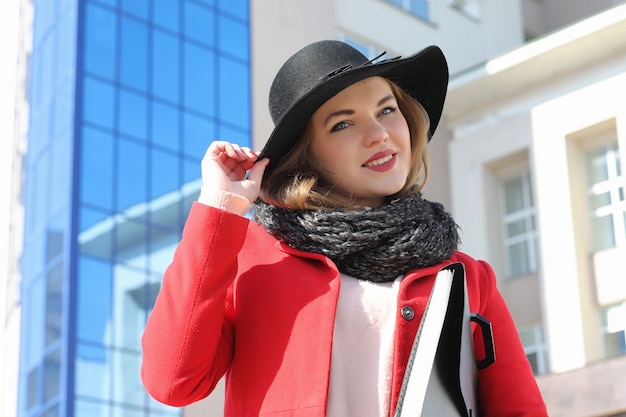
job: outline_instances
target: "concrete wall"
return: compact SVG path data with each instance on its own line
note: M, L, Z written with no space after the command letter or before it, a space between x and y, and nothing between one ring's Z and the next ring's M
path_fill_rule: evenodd
M624 356L591 364L587 367L566 372L546 375L538 378L538 383L543 395L551 417L578 417L601 416L623 416L626 410L626 358Z
M428 45L434 44L439 45L448 57L451 73L456 73L518 46L523 42L521 11L518 0L493 0L481 2L482 16L478 19L473 19L453 8L448 1L432 1L433 22L426 22L383 1L375 0L337 0L336 18L338 27L348 35L355 36L381 48L392 48L391 51L405 56L414 53Z
M253 143L255 148L260 150L273 130L273 123L269 115L268 104L269 90L272 82L281 65L294 53L308 44L321 39L334 39L336 35L336 27L334 19L334 0L318 0L313 2L304 0L262 0L264 1L250 1L252 80Z
M522 0L521 5L523 16L525 33L532 38L540 36L576 22L587 17L605 10L624 2L621 0L545 0L541 1L535 0Z

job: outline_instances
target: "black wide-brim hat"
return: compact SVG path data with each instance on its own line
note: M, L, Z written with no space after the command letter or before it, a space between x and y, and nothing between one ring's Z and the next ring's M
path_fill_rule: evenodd
M301 135L311 116L328 100L344 89L361 80L374 76L381 76L389 79L417 100L425 109L430 119L429 140L432 136L440 120L447 90L449 74L446 60L441 50L436 46L430 46L415 54L406 58L397 58L373 62L356 49L344 42L333 40L323 40L306 46L288 59L279 70L270 89L269 100L270 113L275 126L258 159L270 158L270 163L266 169L266 174L278 166L283 157L291 150Z

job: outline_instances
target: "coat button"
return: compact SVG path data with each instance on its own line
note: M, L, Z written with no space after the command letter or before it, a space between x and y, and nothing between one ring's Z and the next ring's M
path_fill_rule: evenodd
M409 306L403 306L401 310L401 314L403 318L410 321L411 320L415 317L415 313L413 309Z

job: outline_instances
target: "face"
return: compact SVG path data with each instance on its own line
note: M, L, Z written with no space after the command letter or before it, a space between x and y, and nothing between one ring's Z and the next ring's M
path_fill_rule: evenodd
M334 185L337 191L355 197L355 206L376 207L383 205L386 197L400 191L406 182L411 163L411 148L409 128L387 81L381 77L371 77L356 83L343 90L320 107L311 118L311 150L321 169L321 175L324 180Z

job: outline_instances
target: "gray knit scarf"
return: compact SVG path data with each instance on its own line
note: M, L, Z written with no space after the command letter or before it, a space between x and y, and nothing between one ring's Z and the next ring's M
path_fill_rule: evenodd
M441 204L424 200L419 192L377 208L358 210L293 210L281 208L259 201L254 204L254 215L270 234L286 242L289 246L305 251L322 254L333 260L341 272L363 280L378 282L389 282L412 269L434 265L447 258L456 250L459 241L458 226Z

